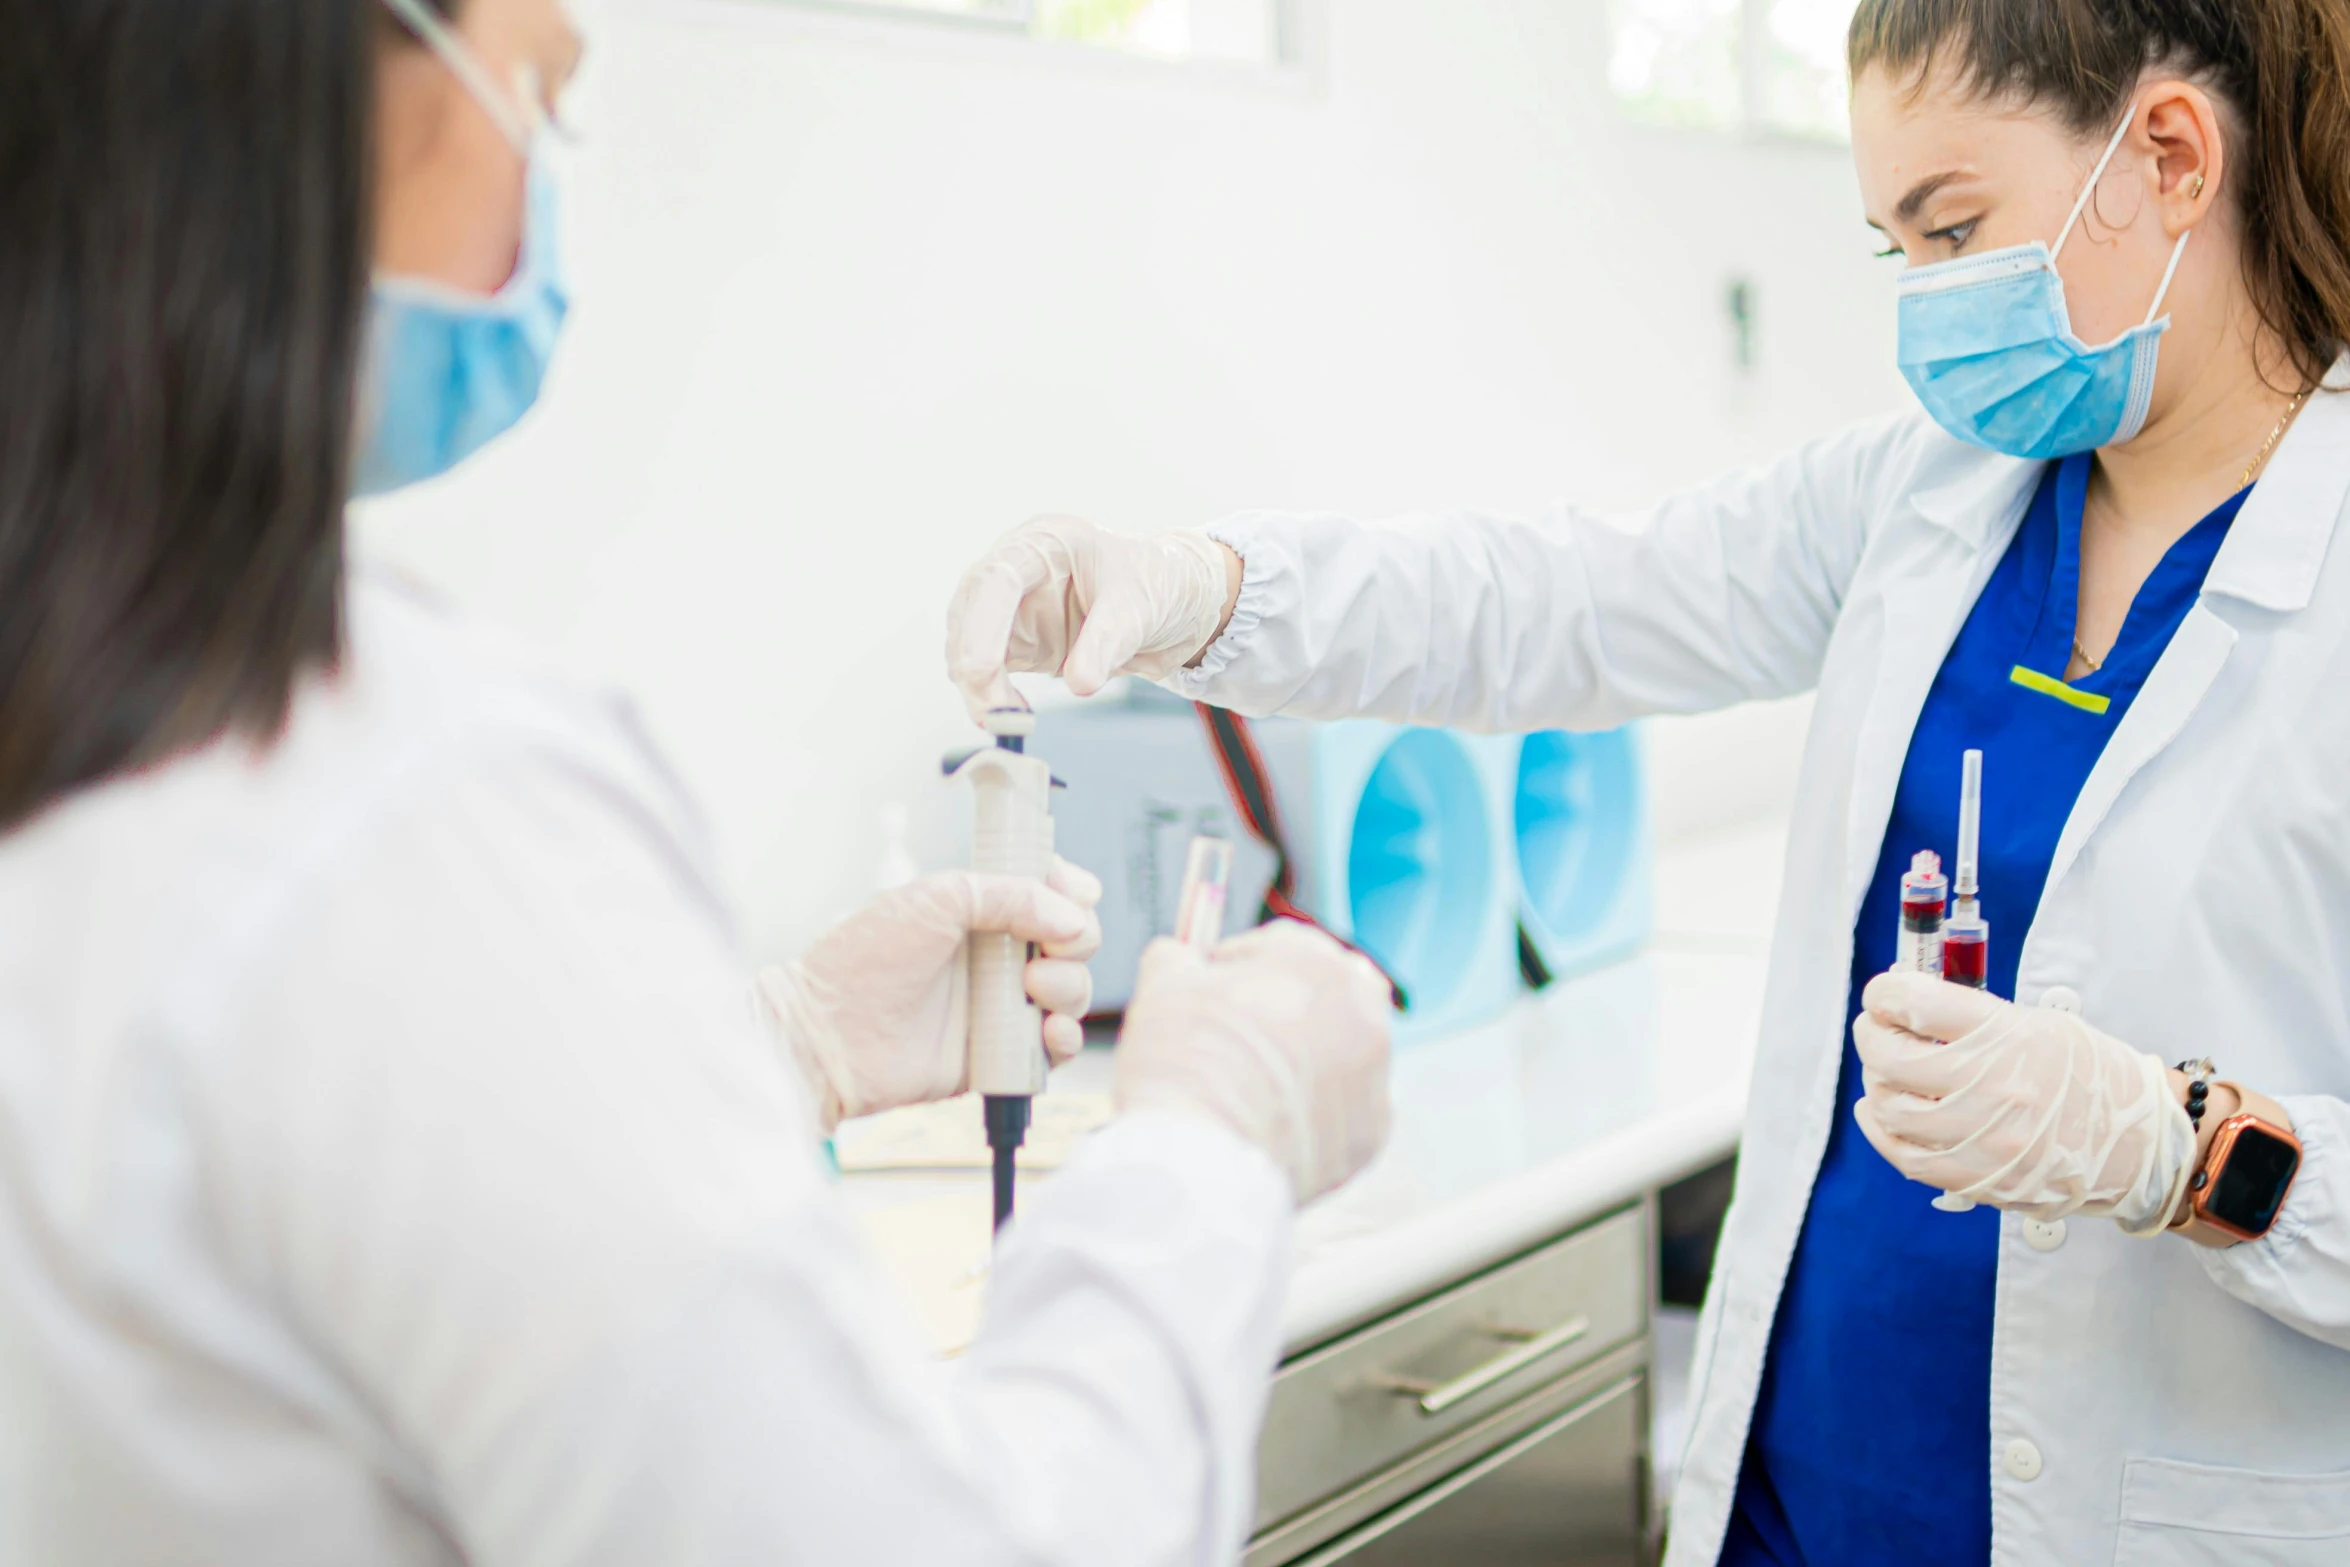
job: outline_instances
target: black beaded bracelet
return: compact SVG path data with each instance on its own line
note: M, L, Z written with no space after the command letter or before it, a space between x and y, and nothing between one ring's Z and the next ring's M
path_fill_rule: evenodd
M2198 1134L2207 1103L2209 1088L2215 1069L2209 1058L2178 1062L2178 1069L2189 1078L2185 1108L2192 1127Z

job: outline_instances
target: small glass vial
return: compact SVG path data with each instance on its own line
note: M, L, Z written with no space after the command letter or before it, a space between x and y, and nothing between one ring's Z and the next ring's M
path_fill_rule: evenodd
M1987 988L1988 923L1978 917L1961 914L1950 919L1944 929L1942 939L1942 976L1949 982L1977 989Z
M1919 850L1901 884L1901 911L1895 970L1941 975L1943 968L1943 943L1948 887L1936 853Z

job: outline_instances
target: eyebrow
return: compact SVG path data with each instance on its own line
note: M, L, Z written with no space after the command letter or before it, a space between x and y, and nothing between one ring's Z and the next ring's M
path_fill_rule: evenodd
M1927 203L1945 186L1966 176L1967 171L1954 169L1931 176L1918 182L1907 191L1896 206L1894 215L1897 222L1913 223Z

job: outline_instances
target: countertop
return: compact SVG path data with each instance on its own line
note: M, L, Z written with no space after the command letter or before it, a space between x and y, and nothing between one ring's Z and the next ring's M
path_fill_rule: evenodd
M1301 1214L1283 1327L1288 1352L1303 1350L1474 1273L1723 1157L1735 1148L1744 1112L1785 834L1775 823L1713 835L1658 854L1656 933L1639 955L1524 998L1498 1019L1472 1030L1399 1048L1394 1065L1394 1135L1388 1148L1351 1184ZM954 1333L938 1326L943 1294L977 1289L975 1262L984 1257L984 1176L976 1172L846 1176L840 1185L947 1348ZM1054 1076L1053 1092L1099 1093L1110 1081L1110 1052L1090 1049ZM932 1214L926 1230L890 1225L919 1206Z

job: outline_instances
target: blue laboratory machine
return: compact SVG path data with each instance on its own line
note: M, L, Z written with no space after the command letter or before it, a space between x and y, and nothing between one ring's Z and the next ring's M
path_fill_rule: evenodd
M1096 1008L1115 1012L1129 996L1141 947L1174 929L1187 852L1195 835L1229 840L1235 846L1228 891L1229 929L1254 923L1285 857L1253 831L1235 796L1261 787L1270 802L1256 802L1253 814L1272 814L1285 853L1288 902L1379 960L1408 1003L1396 1023L1399 1042L1467 1028L1502 1011L1529 983L1573 975L1627 955L1645 940L1650 921L1651 834L1634 735L1626 729L1593 734L1478 736L1374 721L1260 720L1246 727L1261 779L1236 778L1193 705L1137 682L1125 697L1039 711L1036 744L1070 786L1055 815L1059 851L1104 878L1104 948L1094 964Z

